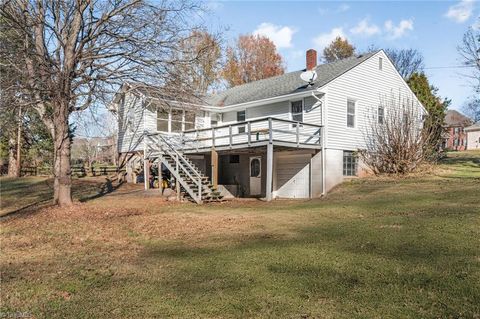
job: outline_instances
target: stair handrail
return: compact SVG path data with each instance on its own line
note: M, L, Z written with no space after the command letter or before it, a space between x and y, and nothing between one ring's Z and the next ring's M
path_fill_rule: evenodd
M198 172L184 157L180 152L178 152L162 134L157 134L160 138L163 143L159 144L168 146L169 149L164 151L170 152L169 153L173 152L176 156L178 162L178 158L179 159L183 162L179 162L179 165L185 173L189 175L192 180L192 181L196 182L198 189L198 197L200 201L202 198L202 178L200 174ZM185 169L184 164L184 162L187 166L187 167L191 169L194 174L196 178L196 179Z

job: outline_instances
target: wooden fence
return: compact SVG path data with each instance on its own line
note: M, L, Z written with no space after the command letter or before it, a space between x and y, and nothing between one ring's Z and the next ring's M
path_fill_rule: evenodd
M73 165L71 168L72 176L80 177L91 176L104 176L114 174L121 171L125 171L125 168L119 170L116 166L100 166L88 167ZM49 176L53 175L53 168L46 166L41 167L39 166L22 166L21 169L21 176ZM1 174L4 175L8 172L8 166L4 165L1 170Z

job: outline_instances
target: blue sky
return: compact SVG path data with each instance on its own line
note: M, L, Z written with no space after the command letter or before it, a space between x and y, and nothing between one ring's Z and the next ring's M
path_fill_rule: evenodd
M320 52L337 34L345 37L361 51L372 45L379 48L416 48L425 56L426 72L433 84L438 87L440 95L452 99L451 108L460 108L472 91L465 78L460 75L466 69L450 68L445 67L458 66L460 62L456 48L460 44L463 35L469 26L480 28L478 20L480 12L480 2L469 0L461 1L403 1L345 1L332 2L296 1L211 1L207 4L211 10L206 22L214 28L227 27L225 34L227 41L231 41L240 34L256 33L268 36L277 46L285 60L288 71L304 68L305 62L305 51L310 48L315 48Z

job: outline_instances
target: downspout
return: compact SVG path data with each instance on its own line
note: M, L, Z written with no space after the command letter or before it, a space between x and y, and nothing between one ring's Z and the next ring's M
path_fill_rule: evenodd
M319 98L312 92L312 96L316 99L321 103L321 125L322 123L321 136L322 142L321 146L322 168L322 196L326 196L326 166L325 159L326 161L325 146L326 137L325 130L326 132L325 124L326 114L325 116L326 104L326 94L324 94L324 101L323 101ZM321 92L318 89L317 90L317 92Z

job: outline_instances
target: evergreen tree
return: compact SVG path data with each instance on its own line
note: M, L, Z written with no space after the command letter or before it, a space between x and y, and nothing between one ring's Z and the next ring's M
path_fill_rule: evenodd
M433 157L437 154L443 138L442 136L444 132L444 121L447 107L450 103L450 100L441 98L438 94L438 89L430 84L427 77L424 73L414 73L407 81L409 86L425 108L428 113L424 121L424 131L429 134L430 138L427 146Z

